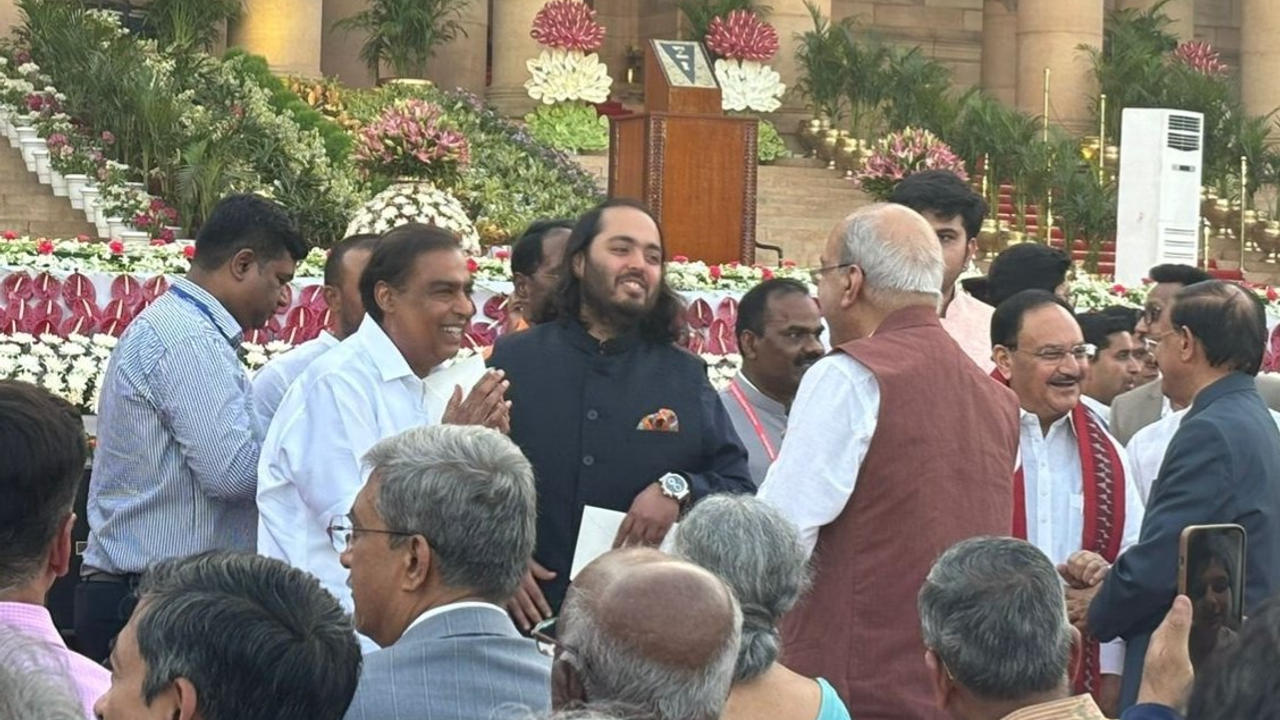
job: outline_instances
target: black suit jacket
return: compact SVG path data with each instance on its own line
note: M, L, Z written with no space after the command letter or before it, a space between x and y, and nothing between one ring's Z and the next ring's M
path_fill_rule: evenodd
M1234 372L1200 391L1170 444L1149 497L1139 542L1119 557L1089 609L1089 624L1095 636L1104 641L1123 636L1128 642L1121 707L1127 707L1135 701L1149 634L1162 621L1176 593L1180 534L1187 525L1230 523L1241 524L1247 532L1245 607L1246 614L1280 588L1280 435L1250 375Z
M559 575L542 586L552 610L558 609L567 587L584 504L626 512L637 495L670 471L687 476L694 499L716 492L754 493L744 448L715 390L710 385L701 359L669 343L650 343L633 333L600 344L578 322L554 321L500 339L489 363L506 371L511 384L506 396L512 401L510 435L534 467L538 492L538 520L535 559ZM679 432L642 431L637 427L645 417L665 408L676 413Z

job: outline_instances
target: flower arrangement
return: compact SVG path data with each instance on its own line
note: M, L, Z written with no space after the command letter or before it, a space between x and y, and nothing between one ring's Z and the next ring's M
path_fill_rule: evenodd
M22 236L13 231L3 231L0 235L0 266L39 272L104 272L169 274L186 273L190 267L189 259L194 253L194 245L174 243L148 246L127 246L117 241L105 242L84 236L68 239L54 239ZM299 262L294 274L298 278L318 278L322 276L327 253L323 248L312 248L307 256Z
M1215 77L1222 77L1227 75L1229 71L1229 66L1221 61L1219 52L1209 43L1201 41L1182 42L1177 46L1172 55L1175 60L1204 75Z
M776 30L752 11L740 9L730 12L727 17L713 17L704 40L707 45L718 58L713 68L722 90L722 108L728 111L743 111L772 112L779 107L787 86L780 81L780 75L765 63L777 53L779 44Z
M546 47L537 57L526 62L532 77L524 84L530 97L548 105L560 102L581 101L592 103L607 102L612 81L607 68L595 52L603 42L606 29L595 20L595 11L579 0L551 0L535 16L530 36Z
M540 44L548 47L585 53L597 50L602 46L606 30L595 18L595 11L579 0L552 0L543 6L535 16L531 33L532 38Z
M887 135L876 142L872 154L854 179L859 188L881 201L886 200L898 182L914 172L931 169L945 169L954 172L962 179L968 179L964 163L951 149L929 130L909 128Z
M596 112L595 108L584 103L572 102L564 102L551 105L540 104L524 118L529 132L534 138L551 146L567 152L599 151L607 149L609 144L608 129L608 119Z
M172 227L178 225L178 212L159 198L152 198L146 210L132 217L130 223L134 228L148 233L153 244L166 244L174 242L176 236Z
M469 163L469 144L461 133L446 126L439 106L421 99L411 99L389 107L375 120L358 132L355 160L366 174L394 178L423 178L444 187L456 184L460 171Z
M360 233L380 234L400 225L413 222L428 224L447 230L458 236L465 251L474 254L480 251L480 238L463 205L452 195L438 188L411 183L398 183L380 193L358 210L345 232L348 236Z

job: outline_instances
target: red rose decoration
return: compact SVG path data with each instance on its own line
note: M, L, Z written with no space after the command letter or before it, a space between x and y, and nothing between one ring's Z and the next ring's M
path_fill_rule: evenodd
M671 258L671 262L682 263L687 263L690 259L684 255L676 255Z
M1120 296L1124 295L1128 290L1121 284L1117 283L1112 286L1110 290L1112 294Z
M722 276L722 268L718 265L713 265L709 267L709 276L714 280L719 280Z
M784 268L796 268L796 263L792 260L784 260L782 264Z
M185 257L189 259L193 258L195 254L196 249L194 245L188 245L184 246L182 251Z
M1266 296L1267 300L1273 302L1280 298L1280 293L1278 293L1274 287L1269 286L1267 287Z
M711 323L714 318L712 311L708 303L703 299L699 298L690 305L687 314L687 320L690 327L695 330L701 330L707 328Z
M81 233L77 235L75 239L81 243L88 243L92 241L92 239L89 235Z
M54 246L53 242L47 239L41 239L37 244L36 249L38 254L45 255L51 255L54 251Z
M771 269L766 267L761 268L762 280L765 281L770 280L774 278L774 274Z
M123 255L125 248L124 243L118 239L114 239L108 243L108 247L111 253L115 255Z
M9 230L5 230L2 235L3 239L8 240L15 240L20 236L15 231Z
M468 272L473 273L477 272L479 266L477 262L474 258L468 257L466 261Z
M33 295L38 298L45 299L57 297L62 292L62 283L47 271L41 273L34 278L33 283Z
M510 256L510 252L505 249L501 249L494 252L494 257L501 260L507 260Z

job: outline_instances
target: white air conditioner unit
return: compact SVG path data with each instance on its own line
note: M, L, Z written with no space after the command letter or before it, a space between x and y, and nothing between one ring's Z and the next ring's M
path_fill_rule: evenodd
M1122 114L1121 146L1119 172L1116 263L1115 280L1123 284L1139 284L1152 266L1167 263L1197 265L1199 256L1200 198L1203 145L1203 114L1196 112L1166 109L1126 108Z

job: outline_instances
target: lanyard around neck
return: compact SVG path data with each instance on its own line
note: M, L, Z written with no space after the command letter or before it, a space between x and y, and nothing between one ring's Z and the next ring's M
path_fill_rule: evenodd
M729 390L746 415L765 451L770 461L774 462L777 457L777 453L766 433L753 407L742 391L736 379L729 383Z

